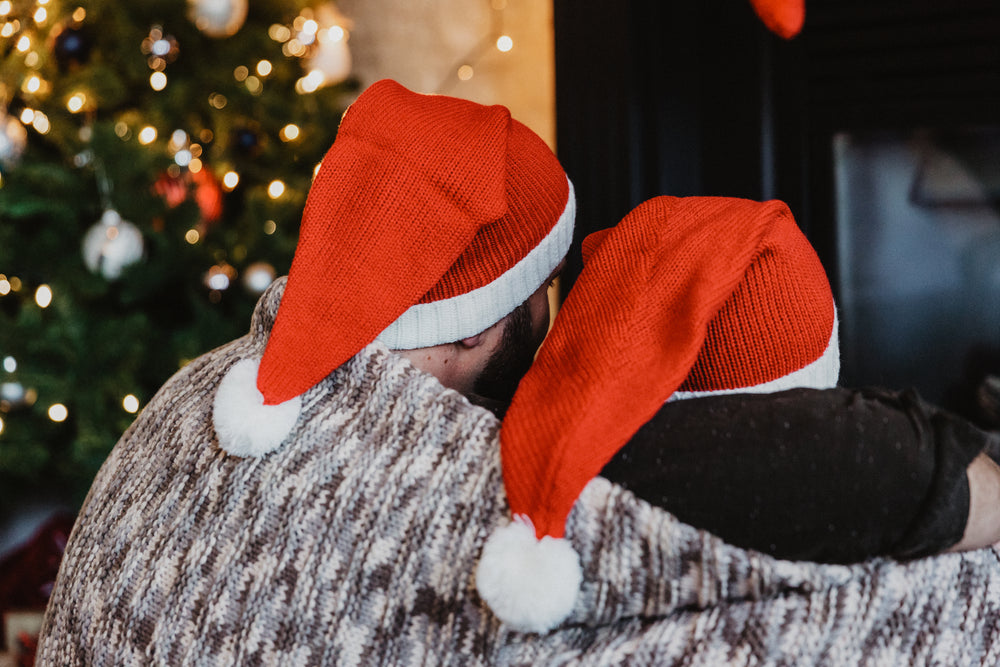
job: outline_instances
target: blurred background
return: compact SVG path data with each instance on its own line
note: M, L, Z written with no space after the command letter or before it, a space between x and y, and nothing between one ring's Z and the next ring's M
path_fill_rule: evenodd
M578 191L578 235L560 290L569 290L579 269L578 243L588 232L613 225L640 201L656 195L721 195L786 200L825 265L839 300L844 384L908 387L987 428L1000 428L1000 5L991 0L808 0L805 26L789 41L768 32L747 0L638 0L602 4L567 0L142 0L0 0L0 611L42 605L74 512L106 454L160 385L189 359L246 332L255 298L290 266L302 207L314 169L333 140L341 113L364 87L386 76L416 90L503 104L554 147Z

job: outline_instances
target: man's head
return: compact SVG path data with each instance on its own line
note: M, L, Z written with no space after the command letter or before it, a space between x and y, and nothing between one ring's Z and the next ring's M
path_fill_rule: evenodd
M528 370L546 334L550 318L548 287L565 265L563 261L542 285L508 315L482 332L455 342L429 347L396 351L419 368L436 376L445 387L476 397L500 412L509 403L520 380Z
M510 322L509 346L521 347L514 310L526 303L531 314L533 340L548 317L544 288L566 254L572 238L575 204L572 187L554 154L540 138L500 106L486 106L447 96L416 94L387 79L370 86L344 114L336 140L321 163L306 202L298 244L280 306L259 366L251 371L265 406L277 406L295 399L376 339L412 357L421 351L445 348L461 353L462 363L441 373L425 365L448 386L471 389L490 363Z

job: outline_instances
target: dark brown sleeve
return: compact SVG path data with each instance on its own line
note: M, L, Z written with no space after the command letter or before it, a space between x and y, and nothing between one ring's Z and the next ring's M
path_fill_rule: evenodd
M906 559L939 552L960 541L968 517L969 491L965 469L979 452L998 448L996 437L922 401L914 392L837 389L827 390L798 389L775 394L718 396L670 402L606 465L601 474L692 525L709 530L733 544L758 550L783 558L847 563L882 554Z

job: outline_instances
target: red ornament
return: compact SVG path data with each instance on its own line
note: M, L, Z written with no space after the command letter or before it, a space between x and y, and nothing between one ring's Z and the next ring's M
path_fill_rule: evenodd
M162 197L169 209L175 208L185 201L188 195L187 190L187 186L182 176L174 176L168 173L163 173L153 185L153 191Z
M221 218L223 211L223 188L217 177L208 169L203 168L195 172L187 171L179 175L162 174L153 185L153 191L163 199L168 208L175 208L193 196L200 212L199 228L203 231Z
M195 199L201 211L203 222L208 225L221 219L223 208L223 188L217 177L209 169L202 169L189 175L194 185Z
M790 39L796 36L802 29L805 17L805 0L751 0L751 4L759 17L769 30L786 39Z

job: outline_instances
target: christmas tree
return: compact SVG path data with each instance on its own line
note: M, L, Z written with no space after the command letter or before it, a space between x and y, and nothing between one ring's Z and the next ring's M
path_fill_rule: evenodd
M9 510L23 493L54 493L71 502L79 501L116 440L161 384L190 359L246 332L255 300L275 276L287 272L296 241L299 218L315 168L333 139L340 116L355 91L349 80L345 25L331 4L310 6L297 0L145 0L136 3L113 0L0 0L0 513Z

